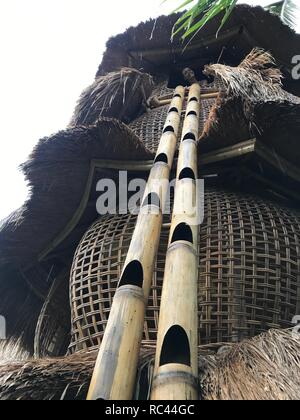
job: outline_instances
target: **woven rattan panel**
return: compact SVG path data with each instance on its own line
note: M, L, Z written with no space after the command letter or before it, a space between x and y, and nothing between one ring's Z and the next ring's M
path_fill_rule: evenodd
M169 105L161 107L152 110L144 114L140 117L131 123L129 126L141 140L145 145L148 149L155 153L157 150L169 109ZM205 99L201 101L202 106L200 116L200 133L203 131L204 125L208 118L211 109L215 102L215 99Z
M159 97L167 95L171 95L174 93L174 89L170 88L168 88L168 81L164 81L166 82L161 82L161 83L156 85L152 92L151 96L154 96Z
M144 114L136 120L132 122L129 126L141 140L148 149L155 153L156 153L162 133L169 109L169 105L161 107L152 110Z
M207 344L238 341L258 334L271 328L289 327L294 316L300 312L300 219L296 212L262 200L252 196L243 196L232 193L209 189L206 193L205 223L201 226L199 253L199 332L201 344ZM135 224L135 216L110 216L100 220L91 227L82 240L75 255L71 276L72 332L71 352L99 345L108 319L110 309ZM145 324L144 339L153 343L156 339L163 274L168 236L168 230L164 229L162 235Z

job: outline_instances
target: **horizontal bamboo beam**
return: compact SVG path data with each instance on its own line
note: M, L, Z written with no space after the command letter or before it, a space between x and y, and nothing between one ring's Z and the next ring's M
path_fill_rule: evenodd
M177 87L167 118L155 160L149 176L142 207L135 228L123 270L113 302L110 314L98 356L88 395L88 400L131 400L133 396L146 309L151 286L155 261L159 244L163 218L162 212L165 204L168 190L168 182L176 148L184 96L184 87Z
M166 94L168 95L163 95L156 98L160 101L165 100L170 100L172 99L172 95L170 94ZM201 98L205 97L205 95L210 94L219 94L220 92L219 90L213 89L209 89L209 92L201 95ZM190 87L186 87L186 99L188 98L189 92Z
M202 154L198 159L199 161L199 165L205 165L245 155L256 151L257 140L254 138L228 147L216 150L212 152ZM153 165L153 160L143 161L129 161L107 160L94 160L95 167L99 169L126 170L134 171L139 172L146 172L151 170Z
M231 39L235 36L240 34L241 28L242 26L238 25L233 28L227 30L221 31L217 38L214 36L210 36L202 39L198 42L194 42L188 45L184 49L185 53L193 50L197 51L201 48L206 48L210 45L218 43L222 44L226 41ZM141 60L141 57L147 59L156 58L157 62L157 56L167 55L166 56L177 54L182 55L183 48L181 44L177 47L168 48L138 49L132 49L128 51L130 55L139 61Z
M256 139L252 139L247 141L240 143L224 148L215 150L215 151L204 154L199 157L199 165L206 165L219 162L246 155L255 152L256 148Z
M256 149L256 144L257 140L255 138L224 148L213 151L214 152L205 153L199 157L199 165L205 165L245 155L254 152ZM94 160L95 167L99 169L126 170L126 169L135 172L146 172L151 170L153 166L153 160L143 161L130 161L108 160Z
M100 159L92 161L94 162L95 169L101 170L102 169L108 169L120 171L143 172L150 172L153 166L153 160L140 161L108 160L109 159L98 160Z
M300 171L297 166L292 163L288 161L277 153L273 148L271 149L267 147L261 142L257 141L256 147L256 151L258 155L272 166L279 170L286 176L299 182L300 182Z
M156 108L167 105L169 105L171 101L171 99L158 99L157 104L154 104L156 105L152 107L153 109ZM219 91L217 92L209 93L201 95L201 99L213 99L218 97L220 93Z

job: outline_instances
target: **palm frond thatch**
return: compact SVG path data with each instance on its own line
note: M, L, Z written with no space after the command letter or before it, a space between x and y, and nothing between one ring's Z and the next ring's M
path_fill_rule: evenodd
M300 396L300 335L289 331L272 330L267 333L255 338L233 346L226 352L215 357L209 356L207 360L207 364L200 378L203 397L208 400L299 400Z
M282 98L285 92L281 89L283 76L279 68L275 67L275 60L270 53L258 48L254 48L246 57L239 66L233 67L217 64L206 66L204 73L207 75L216 77L221 79L224 84L234 96L239 96L247 99L260 100L264 97L267 99L273 97L274 101Z
M38 263L39 255L51 246L55 240L72 221L86 195L87 201L98 179L116 176L116 171L100 170L93 165L94 160L103 159L140 161L153 159L153 153L146 148L130 128L116 119L100 118L94 125L87 127L82 126L62 131L52 136L41 139L22 168L31 190L31 195L21 209L15 212L0 225L0 314L7 319L7 338L19 338L22 334L22 341L25 348L32 354L34 340L38 335L37 349L57 328L53 323L54 318L60 323L64 319L59 311L50 320L47 312L51 308L47 308L45 316L41 318L41 312L52 282L62 269L61 263ZM67 235L64 239L67 243L62 253L66 270L69 270L77 244L88 227L97 217L96 206L78 225L73 236ZM57 273L49 278L53 265ZM68 323L64 323L63 329L67 328ZM69 280L69 272L65 279ZM53 324L50 328L48 321Z
M19 339L12 339L0 341L0 359L1 363L7 363L12 362L15 360L21 361L25 360L24 361L28 359L30 355L28 351L24 350L23 345L23 340L21 336Z
M179 65L183 59L185 64L194 60L201 66L207 64L220 61L227 63L238 64L255 46L271 52L280 66L285 78L284 83L288 90L300 96L299 83L291 77L292 65L291 58L299 54L299 44L300 34L296 34L289 26L283 24L279 16L271 13L260 6L253 7L245 4L237 4L218 38L215 37L221 23L221 15L217 16L208 22L202 30L189 40L188 48L184 49L180 36L176 37L171 41L170 35L177 20L182 17L182 13L177 13L170 16L164 16L141 23L136 27L129 28L123 33L111 38L107 43L107 47L97 73L98 78L123 67L132 67L157 76L164 72L169 74L166 64L170 63L172 70L180 71ZM237 39L239 44L232 55L232 48L222 48L226 45L237 45Z
M129 122L137 116L141 109L142 104L145 103L150 94L153 87L153 81L151 76L135 69L127 68L123 68L119 71L114 71L103 76L97 77L93 84L86 89L82 94L79 100L70 125L71 127L81 125L92 125L101 117L105 117L116 118L124 122Z
M67 356L63 358L53 359L48 358L35 360L3 361L0 353L0 400L85 400L98 352L94 350L77 353L71 356ZM145 367L145 361L152 360L155 350L150 348L145 348L141 350L141 366Z
M230 345L216 352L202 348L199 349L199 362L200 374L199 378L201 398L205 400L295 400L300 399L300 335L288 330L272 330L253 339L237 344ZM81 400L85 399L98 351L89 351L62 358L0 364L0 400L72 400L76 399ZM144 347L141 353L136 391L136 399L146 399L149 395L155 349Z
M94 125L87 127L82 126L58 132L52 136L41 139L33 150L26 163L22 165L22 170L31 189L31 194L28 200L20 210L7 219L0 227L0 260L1 272L0 285L5 277L2 271L5 264L14 263L16 267L29 264L29 262L37 258L37 254L63 229L73 216L82 198L90 170L92 160L102 159L139 161L152 159L153 155L142 143L138 137L124 124L114 119L100 118Z
M282 75L279 69L275 67L275 63L271 54L260 49L254 49L237 67L215 64L206 66L205 73L217 79L221 79L227 90L226 94L220 96L211 111L202 135L200 145L202 153L215 150L219 147L224 147L256 137L264 144L269 147L276 156L280 156L288 161L297 165L300 157L300 146L298 141L300 129L300 98L293 95L284 90L281 85Z

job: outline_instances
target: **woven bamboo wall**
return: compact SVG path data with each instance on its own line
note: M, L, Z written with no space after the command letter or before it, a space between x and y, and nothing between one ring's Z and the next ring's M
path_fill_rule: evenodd
M163 130L164 125L169 111L169 105L166 105L150 110L129 124L129 126L142 141L148 149L155 153L156 153ZM201 105L200 122L199 133L202 133L205 124L209 116L211 109L216 101L215 97L210 99L201 99ZM216 81L214 84L201 83L203 93L209 93L216 90L225 89L224 85L220 82ZM158 95L172 94L175 90L169 89L162 84L157 86L153 93L153 94Z
M200 232L199 261L199 317L200 327L199 334L202 345L217 343L239 341L247 337L251 337L271 328L289 327L295 314L300 313L300 217L299 213L253 196L243 195L217 190L207 190L205 201L205 220ZM77 250L72 268L70 289L72 310L72 338L70 350L72 352L99 345L107 322L111 305L129 245L136 220L133 215L103 217L91 227L82 240ZM154 344L156 339L163 274L169 229L163 229L146 319L143 339Z
M156 153L163 130L164 125L166 120L169 109L169 104L152 110L144 114L140 117L128 125L134 132L142 141L148 149ZM202 133L206 120L207 121L210 111L212 107L215 103L215 99L202 99L201 104L200 127L200 133ZM179 143L179 137L178 140Z

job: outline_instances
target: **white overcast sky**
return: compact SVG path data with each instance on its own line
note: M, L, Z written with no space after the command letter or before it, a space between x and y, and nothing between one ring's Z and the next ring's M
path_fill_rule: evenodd
M22 175L18 169L18 165L25 161L38 139L65 128L69 121L76 102L82 90L92 82L103 53L107 39L111 36L123 32L126 28L150 17L155 17L162 13L170 12L173 6L172 1L162 6L162 0L112 0L108 1L98 0L0 0L0 49L1 53L0 74L0 108L1 124L0 187L1 194L0 209L0 220L22 205L27 195L27 189ZM266 5L272 0L244 1L244 3ZM179 0L172 0L176 6Z

